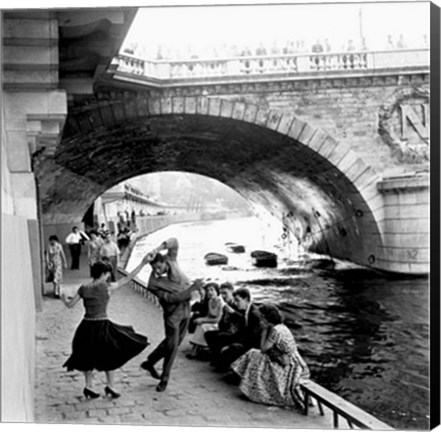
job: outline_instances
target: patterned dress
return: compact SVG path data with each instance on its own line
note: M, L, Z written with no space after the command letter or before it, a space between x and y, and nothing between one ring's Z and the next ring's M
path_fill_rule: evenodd
M54 245L48 244L46 253L47 255L47 269L51 274L52 282L59 285L62 281L62 263L63 265L62 256L62 247L60 243L55 243Z
M284 354L287 365L283 366L267 353L264 353L257 349L251 349L235 361L230 367L241 377L239 388L251 401L268 405L304 407L298 385L303 381L308 380L310 375L308 367L300 355L294 338L290 330L283 324L278 324L271 329L268 341L274 342L273 348Z

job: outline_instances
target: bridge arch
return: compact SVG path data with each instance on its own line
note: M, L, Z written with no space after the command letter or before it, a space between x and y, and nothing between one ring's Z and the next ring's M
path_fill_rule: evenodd
M325 132L291 114L250 104L217 97L152 97L149 93L121 92L100 93L95 100L73 107L69 112L62 139L54 152L43 151L33 159L39 185L44 224L77 222L93 201L106 190L124 180L143 174L162 171L182 171L200 174L214 178L233 188L254 205L264 207L281 220L290 232L318 252L330 252L332 256L350 260L365 265L375 266L376 251L381 242L382 198L377 190L378 174L351 150L349 145L338 142Z

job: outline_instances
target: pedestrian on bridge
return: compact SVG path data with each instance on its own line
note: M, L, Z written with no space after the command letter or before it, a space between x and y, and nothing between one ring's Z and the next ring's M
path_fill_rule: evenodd
M143 369L149 372L153 378L161 380L155 390L159 392L164 391L167 387L172 366L179 346L182 342L187 332L190 314L190 301L193 291L199 290L203 284L202 279L197 279L191 284L190 280L181 270L177 260L179 244L177 238L171 238L163 242L149 253L152 270L148 283L148 290L157 296L162 307L164 316L165 338L146 359L141 365ZM155 364L163 358L163 367L161 376L155 368ZM159 252L166 250L165 255Z
M72 343L72 354L63 365L69 371L76 369L85 373L85 385L83 393L86 398L96 398L101 395L92 390L94 369L106 372L107 384L104 390L106 395L114 399L121 395L114 390L114 370L119 368L146 348L148 344L148 340L146 336L136 333L131 326L116 324L109 320L107 316L107 307L111 292L122 287L136 276L139 272L150 260L147 254L138 266L129 274L117 282L109 282L112 269L109 264L99 261L92 265L92 273L93 281L80 287L73 298L67 298L63 293L61 298L66 307L71 308L82 298L85 310L85 316L77 328Z

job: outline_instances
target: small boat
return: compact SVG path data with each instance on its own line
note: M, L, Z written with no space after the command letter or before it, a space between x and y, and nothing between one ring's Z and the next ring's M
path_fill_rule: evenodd
M227 242L226 244L225 242L226 249L228 252L237 253L244 253L245 251L245 247L242 245L237 244L232 242Z
M277 267L277 255L274 253L266 251L258 250L251 252L252 264L257 267Z
M219 253L211 252L212 253L208 253L204 256L205 262L208 265L219 265L228 264L228 257L224 255Z

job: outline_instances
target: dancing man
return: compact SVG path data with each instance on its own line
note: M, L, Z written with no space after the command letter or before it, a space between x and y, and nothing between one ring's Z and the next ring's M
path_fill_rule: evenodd
M178 250L179 246L176 238L169 238L149 253L152 270L148 283L148 290L157 296L163 309L165 332L165 338L147 358L141 365L143 369L148 371L153 378L161 380L155 390L161 392L165 390L167 386L172 366L179 346L184 338L188 328L190 313L190 307L189 302L192 292L201 288L203 282L200 278L191 283L187 276L182 272L177 261ZM161 376L155 368L155 364L163 358L163 367ZM162 250L167 250L167 254L160 254Z

